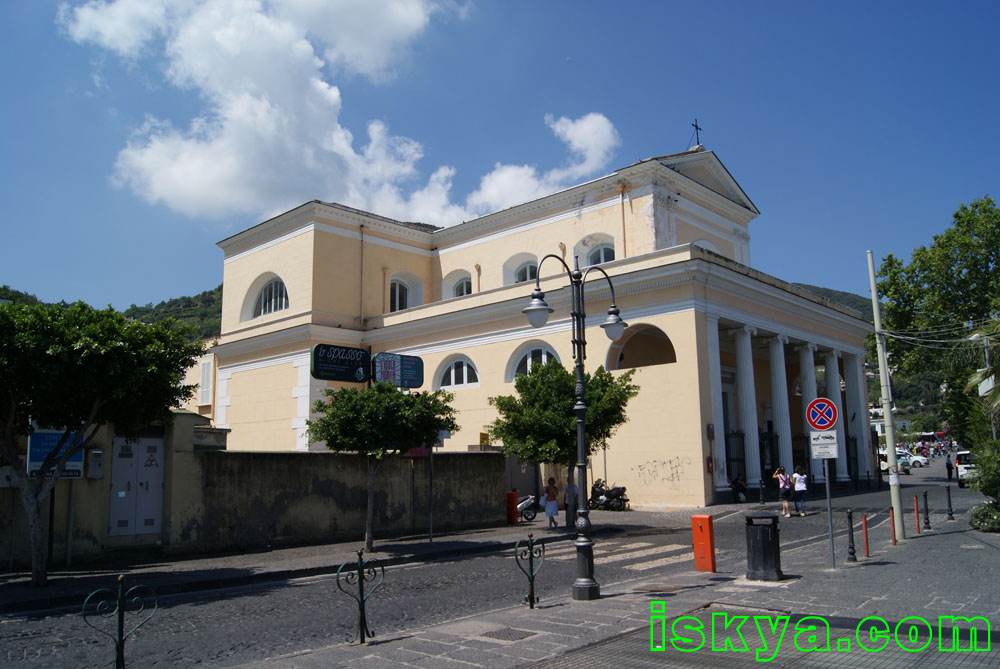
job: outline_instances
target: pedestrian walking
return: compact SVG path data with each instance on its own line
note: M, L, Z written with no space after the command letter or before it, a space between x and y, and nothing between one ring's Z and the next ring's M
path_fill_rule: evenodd
M806 515L805 510L805 497L807 489L807 477L803 467L800 465L796 467L791 479L794 490L794 505L796 513L803 518Z
M790 508L789 504L792 498L791 479L787 474L784 466L780 466L774 471L773 478L778 479L779 491L779 496L782 502L783 517L790 518Z
M953 469L953 465L950 457L946 457L945 463L946 467L947 475L947 479L950 481L952 478Z
M549 528L553 528L557 527L558 505L557 499L558 495L558 491L555 485L555 479L550 477L544 489L545 497L545 512L549 524Z

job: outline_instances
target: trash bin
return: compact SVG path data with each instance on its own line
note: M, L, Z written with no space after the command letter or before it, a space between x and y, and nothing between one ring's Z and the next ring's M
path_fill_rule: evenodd
M747 580L777 581L783 579L780 563L780 550L778 534L778 516L773 514L746 514L747 566Z

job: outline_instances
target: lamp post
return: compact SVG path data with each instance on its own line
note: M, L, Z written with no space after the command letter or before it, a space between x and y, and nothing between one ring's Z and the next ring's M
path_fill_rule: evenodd
M619 316L619 311L615 304L614 289L609 275L599 266L591 266L582 274L576 260L573 271L558 255L548 254L540 260L536 276L536 283L529 306L522 310L532 327L538 328L544 325L553 309L549 307L540 288L541 265L550 258L558 260L564 268L570 281L572 305L571 309L573 356L575 360L576 376L574 413L576 417L577 439L577 489L579 511L576 526L578 534L575 544L577 553L577 577L573 585L572 594L574 600L592 600L600 597L600 587L594 578L593 542L589 536L591 526L586 495L586 465L587 455L585 429L587 408L585 398L584 360L586 356L584 284L590 271L599 271L607 281L611 292L611 303L606 321L600 325L612 341L617 341L622 335L627 325Z

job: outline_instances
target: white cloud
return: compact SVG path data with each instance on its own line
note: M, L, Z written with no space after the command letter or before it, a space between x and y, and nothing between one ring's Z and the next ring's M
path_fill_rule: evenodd
M364 76L381 83L391 81L397 65L437 12L463 12L449 0L91 0L77 7L60 6L59 23L70 39L108 50L132 63L147 56L164 59L162 71L173 86L195 92L204 104L199 114L182 128L152 111L119 153L112 178L144 199L192 217L217 218L234 214L269 215L312 199L333 200L402 220L448 225L547 194L604 168L620 140L611 122L595 112L577 119L545 117L545 122L569 151L568 163L544 173L529 165L497 165L461 204L452 201L453 166L438 166L423 186L418 183L423 146L414 139L392 135L385 121L368 122L366 144L356 149L353 134L338 121L344 103L330 73Z

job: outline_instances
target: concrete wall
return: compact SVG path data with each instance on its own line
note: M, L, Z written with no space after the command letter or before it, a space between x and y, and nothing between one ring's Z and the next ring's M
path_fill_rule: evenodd
M156 549L173 555L233 551L263 547L362 539L364 532L367 475L365 460L360 456L301 452L267 453L226 451L219 448L223 430L204 434L207 418L181 411L165 432L162 526L160 533L109 537L109 501L112 460L110 432L102 430L95 441L105 454L104 477L57 482L54 510L53 564L57 568L67 564L67 547L73 564L96 561L120 551ZM504 523L505 459L498 453L437 453L434 458L434 531L490 526ZM374 535L377 539L428 531L429 491L429 459L391 456L382 463L376 478ZM27 519L18 488L0 489L0 573L31 566ZM48 501L43 507L42 520L48 536ZM72 545L68 545L72 491Z

